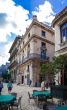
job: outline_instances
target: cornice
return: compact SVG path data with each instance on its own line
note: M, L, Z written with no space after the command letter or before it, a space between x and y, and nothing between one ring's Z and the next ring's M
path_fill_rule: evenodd
M52 42L48 40L45 38L40 38L42 37L35 35L37 34L33 34L26 43L20 51L20 53L23 49L24 51L24 49L33 38L36 38L46 42L52 45L55 45L54 42Z
M23 40L30 31L33 26L34 25L35 25L42 28L43 29L50 32L54 34L54 32L53 28L43 23L38 21L39 20L33 20L29 27L29 29L28 27L24 35Z
M58 21L59 20L63 18L63 17L67 15L67 7L65 7L62 11L57 14L52 22L53 28L54 26Z
M9 51L10 54L12 50L19 39L23 39L19 36L17 36L14 41Z
M55 51L55 53L59 53L66 52L67 51L67 47L65 47L59 50Z
M36 35L36 37L35 35L34 33L33 38L35 36L35 37L46 42L47 43L52 44L50 45L55 45L54 42L52 42L45 38L41 38L41 37Z

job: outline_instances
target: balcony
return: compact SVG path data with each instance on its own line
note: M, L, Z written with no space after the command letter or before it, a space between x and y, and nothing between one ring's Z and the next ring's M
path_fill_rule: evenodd
M46 57L42 57L41 54L32 53L30 54L25 58L21 60L23 61L19 64L22 64L28 61L29 60L37 59L43 62L46 61L50 60L49 59L49 57L45 56Z
M47 48L44 46L40 47L41 50L45 50L46 52Z
M14 57L13 56L17 53L18 49L16 47L10 56L9 60L12 60L10 59Z
M66 48L67 46L67 39L66 41L61 43L60 46L60 48Z

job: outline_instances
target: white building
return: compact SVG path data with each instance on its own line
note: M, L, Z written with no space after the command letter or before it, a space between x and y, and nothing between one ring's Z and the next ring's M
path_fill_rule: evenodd
M13 71L12 74L12 75L16 78L16 81L21 83L28 84L29 84L30 78L32 81L32 85L34 86L37 82L41 82L42 78L40 75L40 64L45 63L48 61L51 61L53 56L54 56L54 29L53 31L52 27L47 26L47 25L42 23L38 21L36 16L33 16L33 18L32 22L28 28L26 30L25 34L22 36L18 38L20 39L16 38L15 40L9 52L10 52L10 62L11 62L16 59L17 65L11 64L13 65L12 68L10 64L10 71ZM17 49L16 53L15 51L14 48L16 47ZM16 73L16 74L14 73L14 69L15 69ZM15 76L13 75L13 74L15 74ZM14 49L14 52L11 51L13 51Z
M56 15L55 19L53 20L52 24L53 24L53 26L55 30L55 56L63 55L63 54L67 54L67 7L64 8L61 12ZM67 85L67 69L65 71L64 73L62 72L56 75L56 80L58 80L59 81L59 83L64 83L65 85ZM66 67L67 68L67 67Z

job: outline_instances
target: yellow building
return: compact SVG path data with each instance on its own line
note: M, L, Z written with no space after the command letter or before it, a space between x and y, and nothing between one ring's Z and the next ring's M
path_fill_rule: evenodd
M67 7L65 7L59 14L58 13L52 23L54 28L55 28L55 56L58 56L63 54L67 54ZM63 82L61 81L64 80L64 84L67 85L67 76L66 72L67 74L67 70L65 73L60 73L56 75L56 80L60 79L59 80L59 83Z
M14 61L16 57L17 64L16 67L16 71L15 78L16 76L16 81L19 83L29 84L30 79L32 82L33 87L36 83L41 81L42 80L39 73L40 73L40 64L45 63L48 61L51 61L53 56L54 56L54 29L53 31L52 27L48 26L47 25L42 23L37 20L37 16L33 16L33 18L32 22L28 28L26 30L25 34L22 36L18 38L20 39L16 38L15 40L9 52L10 52L10 63L12 58L13 61L13 58L14 58ZM16 46L18 51L13 53L16 53L13 55L12 51L13 51ZM13 72L14 70L14 64L11 69L11 64L10 66L10 70L12 70L13 68ZM11 55L14 56L14 57L12 57L11 56Z

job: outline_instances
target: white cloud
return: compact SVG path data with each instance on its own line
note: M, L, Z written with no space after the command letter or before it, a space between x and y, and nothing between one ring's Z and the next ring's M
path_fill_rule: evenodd
M1 55L0 58L0 64L3 63L5 63L8 59L9 56L8 51L9 51L9 47L11 46L7 46L11 44L11 42L7 41L7 37L12 34L11 33L11 32L17 35L19 34L20 35L24 34L26 28L31 22L31 21L28 17L29 11L24 9L24 8L20 6L16 6L14 2L11 0L0 0L0 19L3 23L3 26L0 21L0 43L3 42L8 42L8 44L3 46L4 51L5 49L4 53L5 57L4 58L3 56L3 52L1 52L2 57ZM3 21L1 20L2 18L3 16ZM7 55L5 54L7 53ZM7 58L6 56L7 56L8 56Z
M24 34L25 31L27 26L31 23L31 21L28 16L29 12L29 11L24 9L24 8L20 6L16 6L14 2L11 0L0 0L0 43L4 42L2 43L9 42L3 46L3 50L4 51L0 50L0 56L1 54L0 59L0 66L3 62L4 65L7 60L8 60L9 56L8 52L12 43L12 40L11 42L7 40L7 36L8 38L11 34L11 32L17 35L19 34L20 35ZM44 4L38 6L40 7L36 8L36 11L32 12L32 13L37 15L39 21L42 22L47 22L51 23L51 22L54 17L54 13L52 9L52 7L50 3L51 2L45 1ZM2 49L1 47L0 49Z
M38 6L40 7L36 7L36 11L33 11L32 13L33 15L37 15L38 20L41 22L46 22L51 23L54 18L55 13L53 11L51 3L49 1L45 1L44 4L40 5Z
M4 41L3 42L7 39L6 38L7 33L9 36L10 32L13 32L18 35L19 33L20 35L22 31L22 35L25 31L25 29L27 25L31 22L30 20L26 21L28 18L29 11L25 10L23 7L19 6L15 6L15 3L11 0L7 1L9 0L0 0L0 13L4 13L8 16L5 18L7 22L5 27L1 28L0 26L0 32L2 29L3 34L4 32L3 37L0 33L0 36L2 36L2 40L0 37L0 41Z
M7 60L9 57L10 56L9 53L8 53L10 48L12 44L12 42L8 42L10 43L5 44L4 48L3 46L2 49L0 51L1 51L0 54L0 65L3 64L4 64L8 61Z

